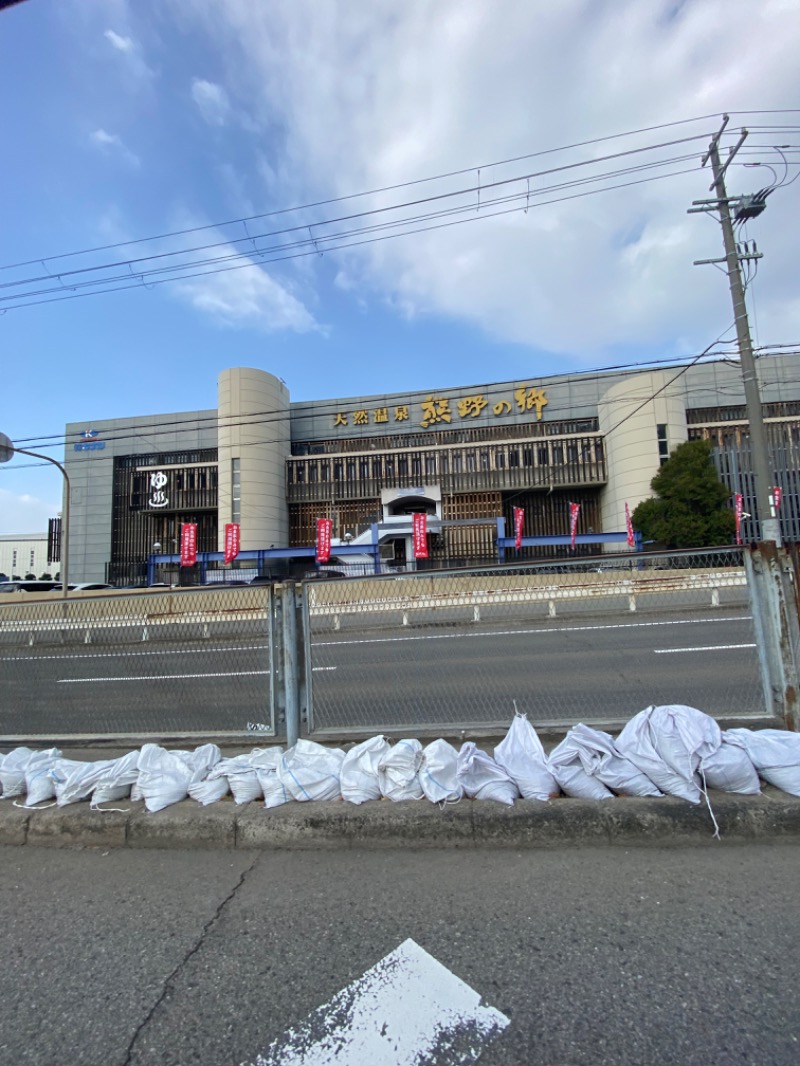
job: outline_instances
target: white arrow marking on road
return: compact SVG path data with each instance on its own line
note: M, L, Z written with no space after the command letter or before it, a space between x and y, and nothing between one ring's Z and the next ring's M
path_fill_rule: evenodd
M312 1013L299 1029L290 1029L252 1062L251 1066L361 1066L385 1064L393 1066L450 1066L476 1062L486 1043L509 1025L509 1019L495 1008L481 1004L481 996L409 938L367 972Z

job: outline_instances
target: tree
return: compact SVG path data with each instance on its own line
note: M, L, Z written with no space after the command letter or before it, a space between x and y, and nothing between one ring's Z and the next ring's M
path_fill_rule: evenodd
M729 543L735 530L735 518L729 506L730 492L720 479L712 461L710 444L703 439L680 444L650 483L655 496L639 504L632 514L632 525L642 533L645 540L657 541L671 548L702 547Z
M45 572L40 576L40 580L53 580L52 575L49 573Z

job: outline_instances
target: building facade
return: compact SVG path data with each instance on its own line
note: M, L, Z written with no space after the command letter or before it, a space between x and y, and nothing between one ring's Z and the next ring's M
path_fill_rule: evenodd
M60 566L58 560L54 561L48 536L44 534L1 534L0 539L0 574L9 579L15 578L23 579L30 575L38 580L48 573L54 579L59 576Z
M240 525L242 549L302 547L314 544L317 518L331 518L334 539L364 540L377 525L382 556L391 568L411 567L411 513L424 510L429 516L429 566L456 566L494 561L498 517L511 529L514 507L523 508L525 537L568 533L570 503L580 503L579 533L599 533L625 529L625 511L651 495L650 481L670 452L686 439L705 437L713 443L718 468L732 491L745 495L745 511L755 516L744 394L739 364L717 361L657 370L571 374L442 390L292 403L284 382L262 369L233 368L219 375L217 409L67 424L65 462L71 480L70 573L74 580L134 583L142 578L149 555L177 553L182 523L197 523L199 551L222 551L225 523ZM777 356L759 360L762 401L782 499L781 514L786 539L796 539L799 527L797 471L800 461L800 357ZM545 556L561 549L528 548L521 557ZM748 540L754 532L751 518L742 531Z

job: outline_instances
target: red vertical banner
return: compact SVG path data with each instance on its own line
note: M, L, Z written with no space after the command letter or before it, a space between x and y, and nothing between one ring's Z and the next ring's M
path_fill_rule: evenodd
M238 556L240 549L240 524L226 523L224 530L224 560L225 564L229 564Z
M317 562L324 563L329 562L331 551L332 520L328 518L319 518L317 522L316 557Z
M743 495L740 493L735 493L735 523L736 543L741 545L741 526L743 514Z
M428 559L427 532L427 515L423 513L415 513L413 516L413 547L415 559Z
M578 520L580 509L580 504L574 503L569 503L570 523L571 548L574 549L576 545L576 541L578 524Z
M635 546L635 537L628 503L626 501L625 506L625 515L627 535L627 545L631 548Z
M773 486L773 499L775 509L780 508L782 496L782 489L778 486Z
M521 549L524 524L524 509L519 507L515 507L513 512L514 516L515 546L516 549Z
M180 555L180 566L192 566L196 564L197 560L197 524L193 523L184 523L181 528Z

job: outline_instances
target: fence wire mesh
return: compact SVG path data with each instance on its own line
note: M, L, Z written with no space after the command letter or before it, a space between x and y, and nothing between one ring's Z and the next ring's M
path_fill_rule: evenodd
M0 604L0 737L137 734L248 733L275 734L272 688L271 589L267 586L219 589L213 588L72 595L65 601L58 592L25 598L25 593L4 595Z
M537 565L318 583L306 590L311 638L312 696L309 723L310 732L488 728L508 724L515 704L536 725L564 726L577 722L622 723L649 704L688 703L718 717L763 717L765 709L741 549L708 552L609 556Z

